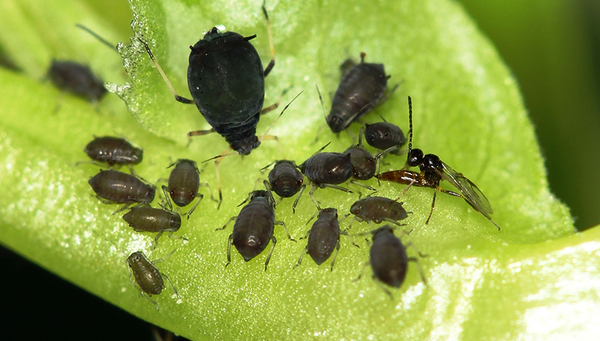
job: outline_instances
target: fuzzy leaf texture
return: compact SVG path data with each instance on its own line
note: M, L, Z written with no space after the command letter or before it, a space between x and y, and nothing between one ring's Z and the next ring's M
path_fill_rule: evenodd
M131 1L133 32L121 32L110 24L114 14L98 12L85 3L68 0L45 2L7 0L0 4L0 45L24 72L1 71L0 185L5 189L0 197L0 242L41 266L141 318L192 339L399 339L532 340L593 339L598 336L600 244L598 227L575 234L569 210L549 192L542 158L515 80L492 47L456 2L443 0L409 1L266 1L272 23L277 64L266 81L265 106L282 100L279 109L261 118L256 133L263 134L297 92L304 91L269 131L282 142L265 141L247 157L227 156L220 165L224 202L219 211L205 188L200 188L205 198L177 234L189 238L188 242L163 236L152 251L153 234L133 232L113 206L99 203L87 182L100 167L76 162L87 160L82 148L96 135L121 135L144 148L144 161L134 170L152 183L169 176L168 164L180 157L204 161L229 147L217 133L195 138L187 149L187 131L210 128L194 106L176 103L137 39L147 41L178 92L188 98L186 75L189 48L216 24L245 36L258 35L252 42L266 65L270 57L266 26L259 2ZM407 96L412 96L414 107L414 146L434 154L476 183L491 202L500 231L460 198L439 194L430 224L426 225L433 189L412 187L401 200L412 214L404 221L413 232L402 238L428 257L418 258L429 285L422 283L416 265L411 262L404 284L389 297L372 279L369 267L361 280L354 281L368 257L369 244L361 237L353 237L361 248L355 248L344 238L332 273L328 261L318 267L308 256L298 268L293 269L307 241L298 239L311 227L305 222L317 211L306 192L293 215L289 198L276 207L276 218L285 222L298 243L290 242L281 228L275 227L276 246L267 272L263 271L267 251L246 263L233 247L232 262L226 269L226 245L231 229L214 231L241 210L238 206L254 188L260 189L261 167L284 157L301 163L330 140L328 151L342 151L351 145L360 123L336 137L325 127L315 83L322 91L326 111L340 79L339 65L347 58L357 59L365 51L367 62L384 63L390 86L404 81L390 99L364 118L365 123L379 121L379 115L408 131ZM76 60L90 65L124 99L110 93L96 105L60 92L42 78L52 58ZM179 303L169 286L155 298L160 309L138 296L139 290L129 283L126 255L140 249L152 260L174 253L157 267L169 277L181 296ZM359 196L321 188L314 194L324 207L335 207L343 217ZM82 23L111 41L124 41L119 55L74 26ZM397 199L406 186L370 180L367 184L378 188L378 195ZM216 196L216 171L210 163L201 176ZM386 157L382 170L401 169L406 156ZM370 230L369 224L354 222L351 235ZM408 256L418 256L411 247ZM154 205L163 198L158 192ZM355 192L366 190L350 185Z

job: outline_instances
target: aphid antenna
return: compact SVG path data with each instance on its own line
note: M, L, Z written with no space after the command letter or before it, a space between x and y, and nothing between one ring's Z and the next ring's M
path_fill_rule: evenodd
M168 78L152 53L148 44L138 37L138 41L143 44L146 51L149 56L159 72L161 76L167 85L175 99L179 102L186 104L192 104L195 102L179 95L178 95Z
M264 73L264 77L266 77L270 72L273 68L275 64L275 54L271 25L270 20L267 12L266 5L266 0L263 0L262 9L262 10L267 22L267 32L269 41L269 45L270 49L271 59L267 67L265 68Z
M410 158L411 153L412 149L413 128L412 115L412 100L410 96L408 96L409 114L409 141L407 159L407 165Z
M325 119L326 122L327 120L327 116L325 112L324 105L322 98L322 96L320 92L320 90L317 84L315 82L315 86L319 97L319 99L321 106L323 115Z
M265 171L276 163L278 161L274 161L272 162L260 169L261 174L264 174Z
M273 139L278 140L276 136L270 136L267 135L273 126L279 119L284 113L289 106L304 92L302 91L301 91L284 107L282 111L278 116L271 124L267 129L263 135L258 138L259 142L261 142L264 140L269 139Z
M77 23L75 26L85 31L89 34L96 38L99 41L113 50L117 52L118 52L116 45L114 45L109 42L105 39L90 29L85 26L81 24Z

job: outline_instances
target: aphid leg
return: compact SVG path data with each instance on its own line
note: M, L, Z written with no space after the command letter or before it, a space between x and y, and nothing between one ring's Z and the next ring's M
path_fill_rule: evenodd
M218 202L218 201L214 196L212 192L212 190L209 184L209 183L204 182L200 182L199 185L199 186L208 188L210 194L211 200L215 201L213 202Z
M174 232L169 232L169 233L168 237L174 239L183 239L186 243L188 240L188 238L178 235L173 235Z
M110 200L105 199L100 196L96 194L97 195L91 195L97 198L98 200L104 204L114 204L114 202ZM113 213L114 214L117 212Z
M405 248L407 248L411 247L412 248L417 252L419 256L424 258L429 256L427 254L423 254L411 243L413 242L410 242L405 245ZM405 234L409 234L411 232L407 233L404 230Z
M159 231L154 239L153 245L151 246L152 250L155 250L156 246L157 246L158 240L163 233L163 231Z
M408 260L416 263L418 270L422 280L426 287L427 286L428 286L427 280L426 279L422 268L416 257L409 257Z
M143 297L153 304L154 304L158 312L159 308L159 307L156 301L153 300L149 297L151 296L146 294L142 291L141 290L139 296L141 296Z
M283 221L275 221L274 224L277 225L281 225L283 226L289 240L290 238L290 240L295 242L297 241L290 236L292 235L290 235L286 225Z
M173 205L172 207L171 199L169 194L168 187L164 185L161 187L162 189L165 200L167 203L169 207L169 210L173 211Z
M437 192L437 189L434 189L434 193L432 203L430 212L425 224L428 224L430 219L432 215L435 204Z
M233 238L233 233L228 237L227 254L227 262L225 265L226 268L231 262L231 246Z
M132 203L127 203L129 204L124 204L123 206L112 213L112 215L118 214L123 211L131 207ZM140 204L138 204L134 206L143 206ZM109 201L108 203L114 203ZM106 203L108 202L103 202Z
M173 249L167 256L151 261L152 264L155 264L160 263L169 259L172 255L177 249Z
M238 217L236 216L231 217L226 223L225 223L223 227L215 229L215 231L223 230L233 221Z
M358 218L355 216L354 216L348 227L347 227L345 231L350 230L350 229L352 226L355 220L356 221ZM346 215L347 216L343 218L345 219L348 215L350 214Z
M174 88L161 67L152 53L147 43L138 38L138 41L142 43L147 53L156 67L160 74L163 79L176 100L182 103L187 104L192 104L195 102L179 95L178 95Z
M370 262L365 262L364 261L363 266L360 273L359 272L359 276L355 279L352 281L355 282L361 279L362 276L366 267L369 263Z
M180 301L181 299L181 298L177 291L175 287L172 283L167 275L163 273L161 273L161 276L165 278L166 278L170 285L174 293L178 298Z
M266 260L265 265L265 272L267 269L267 267L274 249L275 245L277 242L275 236L271 236L272 246Z
M352 245L358 248L360 248L353 240L352 238L347 232L349 228L348 228L344 230L339 233L345 236L346 236Z
M368 185L363 184L359 182L356 180L353 179L349 182L357 186L362 187L366 189L374 192L377 191L376 189Z
M310 228L305 234L305 235L299 238L301 240L308 238L310 233Z
M200 130L192 131L188 132L188 144L187 142L186 147L187 149L190 145L192 141L192 137L195 136L201 136L206 135L212 133L216 132L215 131L214 129L211 129L207 130Z
M263 13L266 19L267 23L267 29L269 40L271 59L267 67L265 68L264 73L264 77L266 77L270 72L273 68L275 64L275 53L272 35L271 25L265 5L266 5L266 0L264 0L262 6Z
M396 145L388 148L378 153L374 158L379 160L380 162L380 158L384 156L389 153L392 153L400 148Z
M303 184L292 206L293 214L295 214L295 209L299 201L299 200L303 193L306 187L306 184Z
M307 222L306 222L304 226L307 226L321 211L320 209L318 212L311 216Z
M282 155L282 159L285 159L285 152L282 146L280 141L277 136L273 135L262 135L259 139L260 142L267 140L274 140L276 141L281 155Z
M301 262L303 258L308 252L308 246L306 246L303 250L297 264L294 267L294 269L298 267L300 264L301 266Z
M283 97L292 86L289 87L283 90L279 97L279 99L273 104L269 106L265 107L264 106L262 110L261 108L260 114L261 116L266 114L278 108L281 101ZM288 105L283 109L282 114L289 105L289 102Z
M348 189L337 185L331 184L321 184L321 187L326 187L336 189L343 191L347 193L353 193L352 191Z
M385 221L392 224L399 226L405 226L408 224L401 224L397 221L389 218L384 218Z
M336 244L336 248L333 256L330 268L330 271L333 271L333 267L338 253L340 248L340 246L339 239Z
M218 191L218 195L219 199L218 200L218 204L217 209L220 209L220 207L222 203L223 198L222 195L221 183L220 178L220 173L218 169L219 163L222 161L223 157L222 157L215 159L215 167L217 182Z
M309 192L309 194L313 202L319 211L323 209L320 207L320 203L318 202L314 196L314 193L318 187L317 186L313 184L313 186Z
M393 300L394 299L392 294L388 289L384 287L378 279L374 273L372 276L373 279L380 288L388 294L391 300Z
M279 102L277 102L267 107L263 107L260 112L260 115L263 115L268 113L278 108L279 104Z
M379 106L386 102L391 96L398 88L404 81L403 79L401 82L397 84L389 91L383 96L377 104L377 106ZM389 79L389 76L388 77Z
M198 199L196 203L186 214L188 221L190 216L202 200L204 196L202 194L198 193L198 195L196 199Z
M126 259L125 261L126 265L127 265L129 276L130 281L130 285L134 286L133 285L133 283L132 270L127 261Z

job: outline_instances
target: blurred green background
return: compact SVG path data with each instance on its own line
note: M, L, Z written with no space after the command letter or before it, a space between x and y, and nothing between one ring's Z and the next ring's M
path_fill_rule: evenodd
M552 192L570 207L578 229L582 230L600 224L600 177L596 175L600 167L600 90L598 82L600 78L600 2L596 0L506 0L502 1L482 0L460 0L462 4L484 34L488 36L519 82L525 104L534 123L542 152L545 157ZM14 303L4 302L3 307L17 318L27 316L28 325L39 325L40 337L74 339L96 335L90 339L104 339L115 335L129 339L149 339L149 327L137 319L83 292L64 281L4 250L0 250L0 267L7 279L0 288L4 292L13 293ZM121 41L128 41L131 34L129 24L131 13L125 0L83 0L102 12L111 14L104 17L118 29ZM61 311L73 311L72 315L50 314L38 314L26 308L34 306L38 312L56 311L57 306L66 304L59 298L67 296L82 306L63 306ZM12 325L9 329L16 335L30 335ZM38 287L52 288L53 295L45 295ZM87 310L83 306L92 307L93 317L80 313ZM2 56L0 45L0 61L10 62L10 56ZM47 296L57 296L59 300L49 300ZM24 303L28 296L34 304ZM108 312L100 317L98 311ZM2 319L9 325L9 319Z
M550 186L553 193L570 207L577 229L584 230L600 223L600 86L600 2L596 0L530 0L526 1L516 0L493 1L489 0L460 0L466 10L492 42L519 82L526 107L534 124L541 149L546 161Z

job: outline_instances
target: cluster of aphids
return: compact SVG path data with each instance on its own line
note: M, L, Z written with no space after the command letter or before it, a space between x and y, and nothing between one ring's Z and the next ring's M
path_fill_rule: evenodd
M98 199L107 204L120 204L124 205L117 212L130 209L122 218L137 232L150 232L157 233L152 248L155 248L161 235L167 231L172 238L183 238L172 235L181 228L182 220L180 214L174 211L172 203L180 207L192 206L185 215L189 218L204 197L198 191L200 186L210 187L205 183L201 183L199 177L200 173L194 160L179 159L168 167L172 168L167 184L161 187L164 195L164 201L159 204L160 208L150 207L155 198L156 186L137 176L133 170L132 166L140 163L143 158L143 150L134 146L127 141L118 137L105 136L94 138L86 147L84 151L95 163L106 163L110 167L126 165L130 167L130 174L111 169L102 170L88 181ZM163 277L155 266L146 257L142 251L133 252L126 260L140 288L149 296L159 294L164 287Z
M299 165L290 160L279 160L264 168L273 167L264 183L265 189L251 192L239 214L228 221L219 231L235 220L233 231L228 239L227 264L231 263L231 247L232 243L247 262L273 243L264 265L266 270L276 243L274 225L286 225L274 219L276 203L272 191L282 198L297 196L292 206L293 212L306 187L304 176L313 184L309 194L318 209L318 217L308 233L308 242L296 267L307 252L319 266L332 256L331 270L340 246L340 234L348 234L340 229L337 209L321 208L313 194L317 188L331 188L353 193L340 184L350 181L375 192L374 188L356 182L373 178L407 185L403 195L412 186L434 188L431 208L426 225L433 214L437 191L461 198L500 229L491 219L492 208L484 194L467 178L455 171L433 154L424 154L421 150L412 148L412 104L409 96L409 140L406 163L403 168L381 173L378 168L382 158L390 153L399 154L407 139L400 128L388 122L365 124L359 135L357 144L340 153L319 151ZM267 21L271 51L271 60L265 70L258 54L250 42L256 35L246 37L234 32L222 32L214 27L190 49L188 83L193 100L177 95L144 39L137 38L161 74L177 101L188 104L194 103L211 126L211 130L189 132L189 136L216 132L223 136L237 154L247 155L269 136L256 137L256 126L264 110L264 79L275 66L274 52L268 15L263 3L263 12ZM175 232L181 225L180 214L173 212L171 201L180 206L188 206L197 195L198 200L187 214L191 214L202 198L199 193L199 172L193 160L179 160L174 163L168 186L162 186L166 203L159 208L149 207L155 196L155 187L136 176L112 170L103 170L88 182L103 201L133 206L124 218L137 231L158 232L155 243L162 232ZM369 262L373 270L373 277L392 287L399 287L405 278L408 262L417 260L407 256L406 247L393 232L408 215L400 200L376 196L372 194L354 202L350 210L356 220L379 224L390 223L366 233L372 235ZM358 64L349 59L342 64L342 79L332 101L332 108L326 120L332 132L339 133L385 100L397 87L386 93L388 77L382 64L365 63L365 53ZM124 140L110 137L101 137L91 142L85 150L92 159L114 165L132 165L141 162L142 152ZM161 275L153 264L139 251L129 257L128 262L141 289L148 295L159 294L164 286ZM369 145L382 151L374 156L362 144L363 136ZM459 191L455 192L439 187L444 179ZM214 157L216 166L227 153ZM292 239L286 227L287 238ZM419 171L409 170L418 167Z

